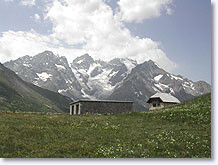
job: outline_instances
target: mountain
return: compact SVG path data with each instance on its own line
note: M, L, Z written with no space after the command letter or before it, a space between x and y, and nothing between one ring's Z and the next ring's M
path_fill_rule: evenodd
M70 63L68 63L67 58L56 55L49 51L45 51L32 57L28 56L25 56L13 61L6 62L4 65L14 71L23 79L40 87L60 93L73 99L79 99L83 98L88 99L99 99L122 100L134 101L134 108L141 110L147 109L148 106L146 102L150 96L158 92L164 92L176 96L181 101L185 101L194 97L208 93L210 93L211 88L210 85L203 81L194 82L179 75L175 75L165 71L152 61L146 61L141 64L137 64L137 62L131 59L117 58L107 62L100 60L94 60L89 54L85 54L76 58Z
M70 111L69 110L68 106L71 101L72 101L69 97L63 96L57 93L47 90L26 82L19 77L12 71L0 64L0 110L7 111L5 110L14 111L21 111L42 112L56 112L61 113Z
M112 99L134 101L134 105L135 109L141 109L148 108L148 104L146 102L149 98L149 97L157 92L169 93L174 96L175 96L182 102L190 99L194 97L202 95L208 93L210 93L211 89L210 85L203 81L194 82L183 77L179 75L174 75L160 68L157 64L150 60L138 65L132 69L131 73L124 79L123 83L118 86L114 89L114 92L110 95L108 99Z
M14 61L6 62L4 65L15 72L24 80L40 87L68 96L73 99L75 99L81 97L81 87L70 67L69 67L67 59L64 57L59 57L58 55L54 55L52 52L48 51L43 51L45 52L40 53L33 57L27 55L18 59Z
M121 59L117 58L112 60L108 62L106 62L99 60L95 60L90 56L87 54L81 56L76 58L71 64L71 67L77 78L82 88L83 97L85 98L94 99L104 99L108 97L112 92L116 85L122 82L122 81L128 74L131 70L131 69L137 65L136 61L129 59Z

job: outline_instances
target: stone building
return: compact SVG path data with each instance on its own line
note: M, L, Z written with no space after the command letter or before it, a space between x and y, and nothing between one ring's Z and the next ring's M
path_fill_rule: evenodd
M102 114L111 113L117 113L128 112L132 111L132 108L133 102L129 101L121 101L103 100L81 100L77 101L70 103L70 114L73 115L77 114L94 113L98 113Z
M149 103L149 110L159 109L165 107L176 104L180 103L180 101L175 97L169 94L165 93L157 93L155 94L149 98L150 99L146 102Z

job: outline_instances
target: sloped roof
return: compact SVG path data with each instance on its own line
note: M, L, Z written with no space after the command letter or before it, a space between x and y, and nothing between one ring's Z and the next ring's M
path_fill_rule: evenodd
M147 102L150 102L151 99L156 98L160 98L163 102L176 103L180 103L180 101L175 97L167 93L157 93L153 95L152 95Z

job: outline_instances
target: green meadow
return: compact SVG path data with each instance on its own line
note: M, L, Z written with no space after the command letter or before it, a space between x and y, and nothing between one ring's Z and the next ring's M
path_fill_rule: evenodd
M159 110L142 112L135 112L119 114L91 114L71 116L67 114L24 113L4 112L0 111L0 157L3 158L211 158L211 95L207 94L184 103Z

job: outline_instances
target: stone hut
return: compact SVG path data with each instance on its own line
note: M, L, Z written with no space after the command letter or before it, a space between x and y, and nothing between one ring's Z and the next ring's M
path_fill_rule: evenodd
M177 104L181 102L175 97L169 94L165 93L157 93L153 95L152 95L147 102L148 104L149 102L149 110L159 109L164 107L168 107L166 106Z
M112 113L119 113L128 112L132 111L132 108L133 102L129 101L122 101L104 100L80 100L70 103L70 115L82 114L89 113L97 113L101 114Z

